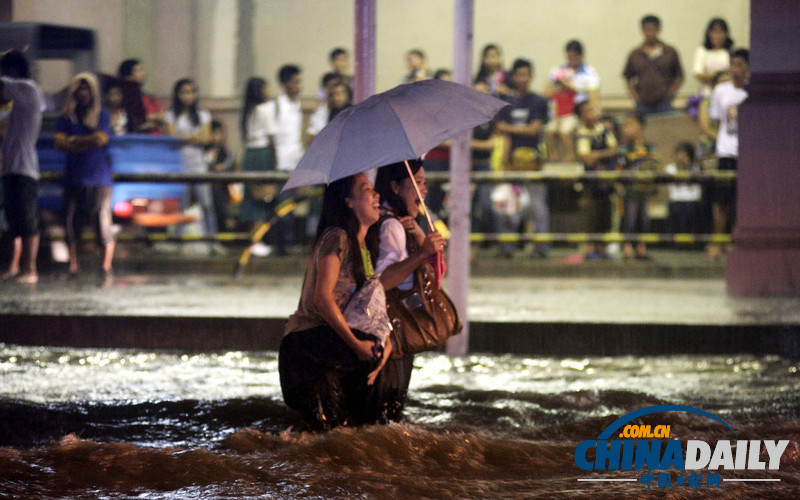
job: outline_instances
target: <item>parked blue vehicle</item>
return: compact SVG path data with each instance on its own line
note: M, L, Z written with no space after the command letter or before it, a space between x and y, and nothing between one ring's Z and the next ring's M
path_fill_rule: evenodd
M180 150L183 140L173 137L134 134L110 137L108 147L112 160L112 172L117 173L170 173L183 171L183 162ZM123 182L114 184L112 192L112 205L116 216L123 219L128 218L137 213L147 212L156 213L180 213L187 205L189 198L188 185L172 183ZM37 144L41 172L63 172L65 165L65 154L54 149L52 136L41 136ZM42 182L40 188L39 209L57 212L61 210L63 189L61 182Z

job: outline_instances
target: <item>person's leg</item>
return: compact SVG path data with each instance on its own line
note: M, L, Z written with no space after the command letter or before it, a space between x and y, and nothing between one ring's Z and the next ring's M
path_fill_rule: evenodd
M20 273L15 280L22 283L36 283L38 280L37 261L40 238L39 233L38 208L38 181L26 176L17 176L19 199L22 219L20 230L17 234L21 235Z
M639 233L647 233L650 231L649 208L649 200L646 198L638 201L639 206L637 212L638 216L638 220L637 224ZM637 257L644 258L646 255L646 243L640 241L637 246Z
M203 224L204 232L204 236L209 237L214 237L217 233L217 216L213 199L213 192L211 184L195 184L194 193L197 201L200 205L202 209L204 219Z
M621 227L622 232L626 235L633 234L635 231L636 221L638 216L637 213L637 205L636 200L626 199L624 201L624 210L622 218ZM625 241L623 245L623 253L625 258L634 258L633 244L629 241Z
M4 281L15 278L20 273L20 261L22 250L22 237L11 237L9 240L11 248L11 257L7 271L2 276L2 280Z
M4 194L3 198L4 210L8 225L8 232L11 248L11 259L7 272L3 274L3 280L14 278L19 282L35 283L38 278L36 267L36 259L38 252L38 212L37 208L38 190L38 182L34 179L21 175L10 174L3 177Z
M558 136L557 123L558 117L546 125L545 130L545 142L547 150L547 160L551 162L557 162L561 160L558 148Z
M79 216L78 211L78 195L75 188L67 186L64 190L63 198L64 202L64 222L69 255L68 271L71 275L75 275L79 270L79 263L77 253L77 247L80 237L81 225L78 220Z
M535 228L535 233L539 234L544 233L549 233L550 230L549 221L550 216L548 202L548 186L544 183L536 183L528 186L529 193L531 200L531 211ZM549 251L549 245L544 243L535 245L535 251L538 256L546 257Z
M101 269L106 276L111 275L115 245L114 236L112 232L111 188L111 186L97 188L95 193L96 213L97 228L96 229L98 240L102 244L103 252L103 257Z
M562 161L571 162L576 161L575 150L573 135L577 127L578 123L577 117L574 115L568 115L561 118L561 124L559 132L560 140L563 150Z
M36 262L37 261L40 238L39 233L33 235L22 237L22 249L20 263L20 269L21 271L16 280L23 283L35 283L38 279L38 274Z

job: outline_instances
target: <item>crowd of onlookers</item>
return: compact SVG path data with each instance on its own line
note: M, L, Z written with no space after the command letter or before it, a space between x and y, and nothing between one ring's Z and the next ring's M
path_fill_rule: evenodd
M644 138L648 117L673 111L673 101L685 78L678 52L659 37L662 22L652 14L641 19L642 43L631 50L621 74L636 108L624 116L604 112L600 96L601 76L585 59L585 48L579 40L569 40L564 47L565 63L548 71L541 95L533 91L535 63L521 56L505 67L501 47L492 43L484 47L472 86L510 102L493 121L474 129L472 148L473 171L529 171L553 162L580 162L587 171L633 171L700 172L702 163L724 171L737 169L737 106L747 97L748 51L734 48L724 19L711 19L693 59L692 77L697 80L698 92L688 101L687 110L697 121L704 135L680 143L674 151L660 152ZM71 275L78 272L77 242L87 223L94 226L103 249L102 273L110 277L115 243L111 230L111 166L106 147L110 136L130 133L180 136L185 172L293 170L311 141L353 98L350 55L340 47L329 53L330 71L322 77L313 110L303 95L302 68L290 63L279 68L276 86L261 77L251 77L244 86L238 131L230 131L201 106L196 82L186 77L175 82L169 104L143 92L146 75L140 60L124 60L114 77L80 73L71 81L54 138L55 147L66 153L64 212ZM3 57L2 102L13 101L3 143L4 207L13 246L12 262L4 277L35 281L35 258L38 235L34 205L38 176L33 140L40 129L42 96L21 53L12 52ZM549 184L545 183L476 185L473 204L473 232L550 232ZM191 184L191 200L201 208L203 236L215 236L219 231L248 230L267 218L276 205L296 193L280 193L280 186L250 183L243 185ZM657 187L651 183L600 181L583 183L588 217L585 232L650 232L649 206ZM735 184L683 183L669 184L668 232L725 233L735 219ZM312 198L278 223L265 240L251 247L253 254L285 253L310 239L319 217L319 205ZM407 52L405 83L431 78L451 79L448 69L430 70L423 50L415 49ZM445 171L449 165L449 144L442 144L424 157L426 171ZM447 191L442 185L432 185L427 196L430 208L447 219ZM621 251L625 258L647 258L645 245L625 243ZM597 242L586 245L586 258L608 258L606 246ZM240 156L228 148L228 134L238 132L245 150ZM533 246L534 256L547 257L550 247L542 243ZM501 255L510 256L517 251L514 244L499 245ZM716 259L723 248L709 244L706 257ZM223 254L226 248L211 242L207 250Z
M482 49L479 68L473 82L474 88L497 95L512 104L500 112L492 124L475 129L473 144L473 170L517 171L540 170L548 162L580 162L587 171L653 171L698 173L705 170L735 171L738 152L737 106L747 97L745 86L749 78L749 51L734 48L726 20L716 17L709 21L693 59L692 73L698 91L688 100L685 111L697 122L702 133L700 137L687 136L671 151L658 151L657 145L644 139L648 118L674 112L673 102L685 79L678 51L660 39L661 20L652 14L641 18L642 43L630 51L621 74L635 106L632 112L622 115L604 111L600 97L601 77L584 58L584 44L574 38L564 46L565 62L549 71L540 95L531 90L536 68L530 59L516 58L509 69L505 67L500 46L491 43ZM473 206L473 231L490 233L530 231L546 234L550 229L550 202L547 182L522 185L477 186ZM735 181L706 184L680 182L668 185L668 215L659 230L674 233L729 233L735 220ZM588 221L585 230L591 233L646 233L652 230L649 211L658 189L654 183L584 182ZM421 49L408 51L406 82L427 78L451 78L446 68L431 72ZM447 170L449 157L447 145L439 146L425 157L425 167L430 171ZM621 250L625 258L648 258L645 243L624 243ZM436 186L428 193L433 210L446 211L446 194ZM590 259L609 257L604 243L588 243L585 256ZM724 247L713 243L706 246L706 256L710 261L722 255ZM534 256L548 256L547 244L533 245ZM502 244L501 254L511 256L516 245Z

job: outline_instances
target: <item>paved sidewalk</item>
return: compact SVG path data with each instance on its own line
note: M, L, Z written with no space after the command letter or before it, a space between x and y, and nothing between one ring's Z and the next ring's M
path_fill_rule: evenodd
M775 350L783 340L755 338L800 331L800 297L772 298L733 298L726 294L723 264L707 264L698 252L669 251L653 252L653 260L645 262L597 261L582 264L568 263L574 256L567 250L549 259L496 259L480 254L473 267L468 313L475 346L490 350L567 350L580 344L584 350L607 352L609 342L622 351L632 339L640 344L632 353L658 343L650 335L691 339L708 334L707 347L727 342L728 350ZM69 280L59 269L44 275L36 287L4 283L0 285L0 326L0 342L156 347L221 348L276 348L284 321L297 305L307 256L255 259L241 280L232 279L234 257L208 258L178 255L148 255L136 253L118 259L115 283L100 288L92 275ZM531 344L519 339L538 339Z

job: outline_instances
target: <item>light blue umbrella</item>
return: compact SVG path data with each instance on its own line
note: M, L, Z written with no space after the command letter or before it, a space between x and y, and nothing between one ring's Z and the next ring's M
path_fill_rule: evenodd
M460 84L438 80L425 80L399 86L374 96L339 113L316 137L283 188L283 190L315 184L327 184L336 180L388 164L420 157L435 147L476 126L490 121L508 103Z

